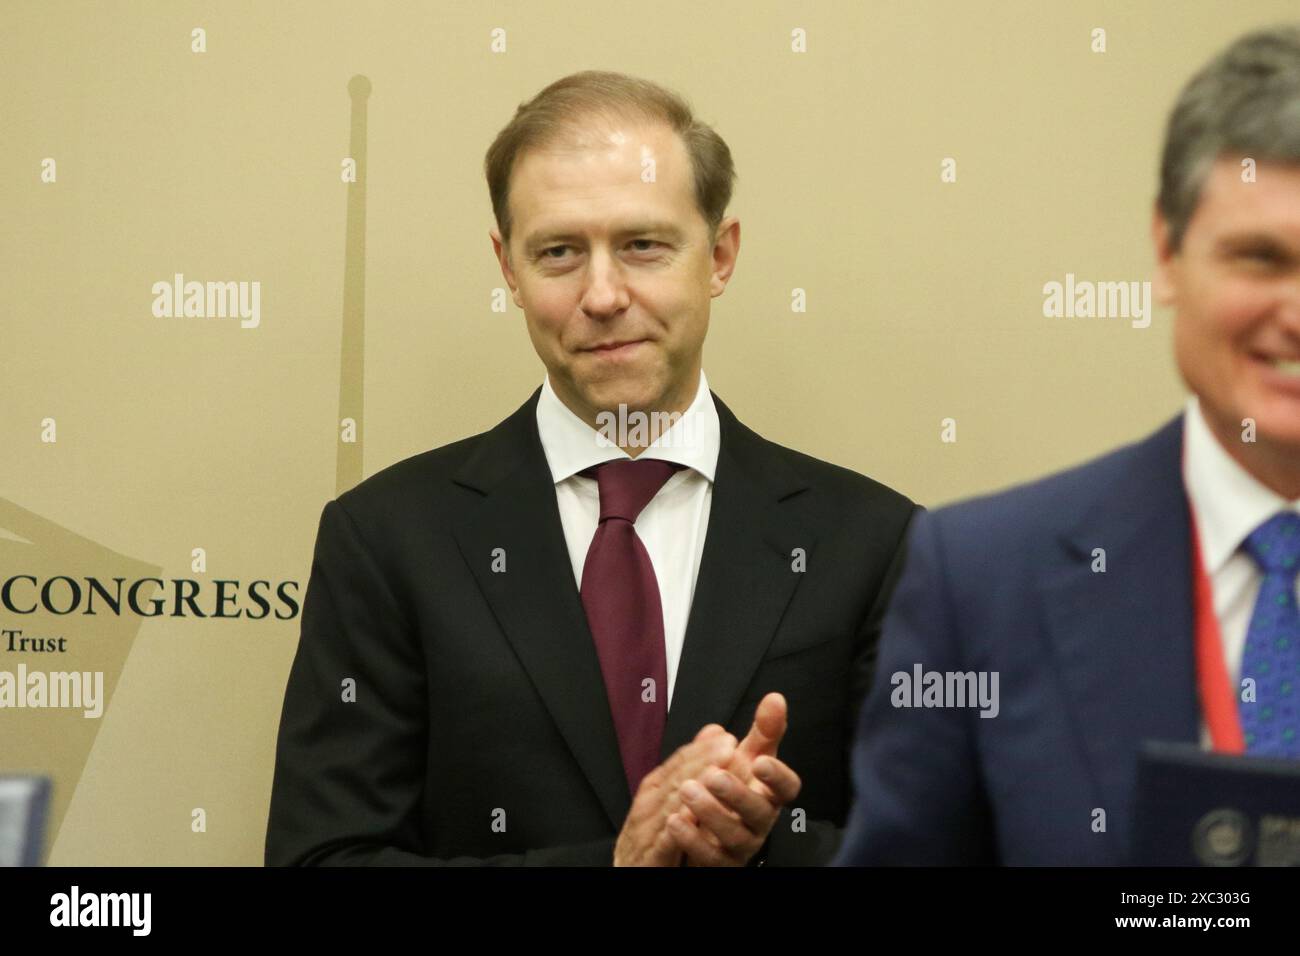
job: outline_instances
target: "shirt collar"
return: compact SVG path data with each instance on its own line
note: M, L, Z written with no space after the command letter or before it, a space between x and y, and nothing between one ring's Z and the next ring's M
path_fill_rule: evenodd
M1293 510L1300 512L1300 501L1290 502L1257 480L1224 449L1206 422L1197 397L1189 397L1185 416L1183 476L1195 515L1203 564L1208 574L1213 575L1231 558L1249 534L1265 521L1282 511Z
M553 480L557 484L585 469L607 461L631 458L622 449L603 440L605 428L598 432L577 416L560 400L550 384L548 375L544 381L536 410L539 436ZM638 457L664 460L687 466L713 482L720 444L719 418L702 369L695 398L680 418L664 431ZM614 436L618 425L617 410L609 413L608 435ZM629 414L624 427L630 429L637 425Z

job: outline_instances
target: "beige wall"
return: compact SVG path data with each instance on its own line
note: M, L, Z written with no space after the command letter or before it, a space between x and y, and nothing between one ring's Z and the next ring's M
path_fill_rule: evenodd
M0 449L0 580L14 573L296 580L305 588L318 513L335 491L347 191L339 167L349 148L349 78L370 77L366 192L364 473L492 425L525 399L543 375L516 309L490 311L491 292L503 283L489 244L490 208L480 166L485 148L522 99L577 68L611 68L644 75L681 90L731 144L740 176L732 208L743 224L739 269L715 308L704 363L713 387L745 422L773 440L870 474L930 506L1026 479L1142 435L1179 409L1183 394L1171 360L1168 312L1140 330L1124 319L1044 319L1042 285L1063 279L1150 280L1148 227L1162 123L1181 83L1214 52L1243 31L1295 15L1293 2L1024 2L578 3L5 3L0 9L0 101L4 102L0 248ZM279 705L300 622L17 616L0 609L0 627L68 637L66 655L0 654L0 667L103 668L112 694L100 721L56 711L0 711L0 770L47 769L57 778L55 864L260 864ZM179 271L191 279L261 282L261 324L153 317L151 285ZM957 183L939 182L942 158L957 159ZM940 442L942 418L957 419L957 443ZM1090 30L1106 28L1107 52L1090 52ZM206 29L207 53L191 53L191 28ZM791 313L793 288L807 290L807 313ZM57 160L57 183L40 182L45 157ZM492 53L490 31L505 28L507 52ZM794 29L807 30L807 53L790 51ZM208 571L191 572L191 550L202 547ZM207 832L192 832L193 809L206 811ZM41 441L45 418L55 419L57 442Z

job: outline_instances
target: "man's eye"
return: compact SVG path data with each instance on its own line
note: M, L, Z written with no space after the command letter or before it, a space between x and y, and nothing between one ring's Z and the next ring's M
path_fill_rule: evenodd
M556 245L542 250L541 254L541 258L548 259L557 259L563 257L563 252L571 248L567 245ZM654 247L660 245L659 241L647 239L632 240L632 244L642 243L646 247L635 249L635 251L642 252L653 251ZM561 253L556 256L557 252Z
M1242 254L1243 258L1255 262L1267 264L1275 264L1281 261L1281 257L1276 250L1265 248L1245 249Z

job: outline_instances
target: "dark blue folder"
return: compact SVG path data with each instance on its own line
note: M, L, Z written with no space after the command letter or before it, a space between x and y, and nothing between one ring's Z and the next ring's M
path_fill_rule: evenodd
M1191 744L1145 742L1138 755L1132 862L1138 865L1175 866L1300 866L1300 760L1280 759L1208 753Z

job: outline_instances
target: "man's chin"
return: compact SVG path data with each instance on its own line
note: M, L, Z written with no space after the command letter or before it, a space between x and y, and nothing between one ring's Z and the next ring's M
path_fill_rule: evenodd
M644 382L620 377L612 377L608 380L587 382L582 389L583 398L589 407L599 410L617 411L622 405L629 411L640 410L647 411L654 410L661 400L662 390L657 384Z
M1238 420L1240 437L1243 442L1251 440L1252 434L1255 441L1262 443L1266 442L1278 449L1288 451L1300 458L1300 399L1271 396L1267 399L1251 403Z
M1258 426L1257 441L1266 441L1278 448L1294 456L1296 460L1300 462L1300 428L1293 420L1285 424L1276 424L1269 422L1262 423Z
M608 411L617 413L621 408L628 412L641 411L649 412L658 409L658 403L653 399L648 399L639 393L616 392L614 393L602 393L593 397L589 402L590 406L598 411Z

